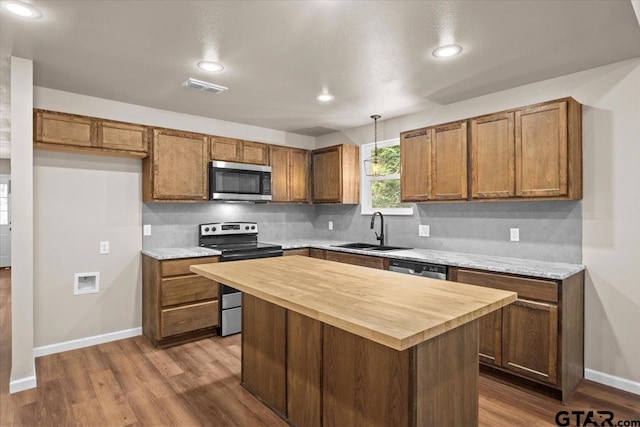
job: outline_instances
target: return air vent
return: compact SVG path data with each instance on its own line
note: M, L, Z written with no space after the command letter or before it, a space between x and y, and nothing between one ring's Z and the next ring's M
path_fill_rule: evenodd
M191 88L211 93L218 94L228 90L228 88L223 86L217 85L192 78L188 78L182 85L182 86Z

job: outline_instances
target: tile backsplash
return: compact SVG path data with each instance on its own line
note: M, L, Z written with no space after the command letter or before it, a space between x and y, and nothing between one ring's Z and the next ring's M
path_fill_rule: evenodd
M385 244L440 250L515 257L558 262L580 263L582 258L582 207L580 201L537 201L533 202L501 202L416 204L412 216L385 216ZM143 224L152 224L152 236L143 236L143 248L148 249L166 247L197 246L197 224L209 222L234 221L254 221L259 224L261 241L309 238L357 241L376 243L374 231L370 229L370 215L360 215L360 205L254 204L204 203L200 204L150 203L143 205ZM509 228L520 228L520 242L510 242ZM419 224L430 225L430 237L418 237ZM328 230L328 221L334 221L334 230ZM379 219L376 219L376 232L379 228Z

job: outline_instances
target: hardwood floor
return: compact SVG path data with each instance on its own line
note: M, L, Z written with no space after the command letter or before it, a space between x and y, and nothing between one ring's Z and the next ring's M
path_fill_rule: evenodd
M36 362L38 388L9 395L10 359L11 355L10 270L0 270L0 425L49 426L84 425L88 426L199 425L250 426L287 426L287 424L240 386L240 337L210 338L164 350L155 349L142 336L38 358ZM555 416L558 411L599 410L613 411L616 420L640 420L640 397L587 381L583 382L566 406L551 398L523 389L501 383L486 375L480 375L480 426L555 426Z

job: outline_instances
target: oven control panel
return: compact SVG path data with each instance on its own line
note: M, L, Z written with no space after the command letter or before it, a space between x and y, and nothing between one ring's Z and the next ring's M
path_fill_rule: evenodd
M224 222L222 223L217 223L203 224L199 225L200 232L200 236L215 236L222 235L245 234L258 234L258 228L257 223L251 222Z

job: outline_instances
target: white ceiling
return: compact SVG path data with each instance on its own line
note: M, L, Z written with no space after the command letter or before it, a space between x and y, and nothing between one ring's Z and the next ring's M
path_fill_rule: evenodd
M330 1L29 1L43 12L43 19L27 20L0 13L0 47L13 55L34 60L34 84L46 87L157 108L316 136L321 134L370 123L370 114L381 114L386 119L418 111L429 105L450 103L634 57L640 56L640 28L630 1ZM230 87L224 94L212 95L180 87L188 76ZM455 42L465 47L462 56L446 60L438 60L430 54L437 45ZM194 67L197 61L205 59L222 62L226 70L211 75ZM321 104L314 98L325 87L337 98L330 104Z

